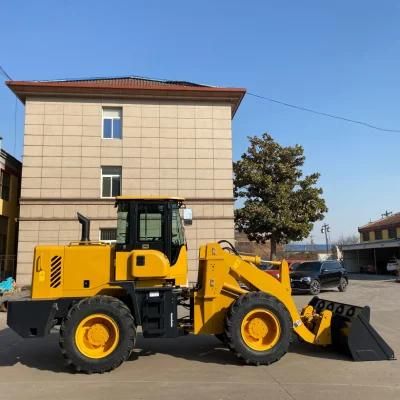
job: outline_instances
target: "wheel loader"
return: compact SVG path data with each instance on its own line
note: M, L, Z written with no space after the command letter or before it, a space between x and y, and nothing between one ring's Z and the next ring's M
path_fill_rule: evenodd
M198 282L192 287L187 285L188 274L187 249L180 212L185 199L177 198L120 196L116 198L117 216L117 235L115 245L89 241L90 221L78 212L78 218L82 226L82 240L65 245L38 245L34 252L31 297L9 301L7 320L9 327L26 339L47 336L54 327L59 326L59 342L63 356L75 370L87 373L101 373L112 370L128 359L134 347L139 326L144 338L174 338L190 334L204 334L215 335L245 363L256 365L270 364L280 359L288 351L290 343L296 336L305 342L321 346L334 346L347 351L356 361L394 359L393 351L369 323L369 308L338 303L316 297L299 313L292 298L288 264L283 260L280 264L279 280L259 269L260 260L258 256L241 255L230 242L223 240L202 245L199 250ZM177 311L183 307L190 311L187 315L180 316Z

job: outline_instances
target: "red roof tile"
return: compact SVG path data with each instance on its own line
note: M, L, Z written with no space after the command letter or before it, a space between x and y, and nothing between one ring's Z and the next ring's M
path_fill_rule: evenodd
M365 225L358 228L359 232L366 231L371 231L378 228L382 228L381 229L393 226L400 226L400 213L396 213L376 221L373 221Z
M132 76L125 77L82 79L59 80L45 81L7 81L6 84L18 97L24 103L27 96L49 96L54 95L102 97L115 97L156 98L185 99L227 101L231 103L233 116L246 92L244 88L232 88L208 86L184 81L157 80Z

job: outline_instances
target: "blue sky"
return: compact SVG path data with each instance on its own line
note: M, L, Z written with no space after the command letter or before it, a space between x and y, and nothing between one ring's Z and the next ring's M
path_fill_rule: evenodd
M215 85L246 87L248 91L323 111L363 120L388 128L400 129L400 73L400 3L395 0L380 2L371 0L303 1L250 1L228 0L192 2L188 1L90 1L10 1L0 0L0 63L14 79L50 79L78 77L132 75L191 81ZM400 193L398 160L400 133L384 133L290 109L247 96L234 120L234 159L238 158L247 146L247 136L260 134L267 131L283 145L300 144L304 146L306 157L305 172L321 172L320 182L329 208L325 221L331 225L332 238L357 233L357 227L377 218L386 210L399 211L398 200ZM0 83L0 131L5 149L20 157L23 131L23 105L17 104L16 140L14 136L15 98L4 85ZM319 222L314 229L314 240L322 242Z

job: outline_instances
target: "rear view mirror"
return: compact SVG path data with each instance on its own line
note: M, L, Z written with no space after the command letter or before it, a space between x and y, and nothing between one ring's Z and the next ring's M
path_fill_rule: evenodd
M184 224L187 225L192 225L192 209L188 208L184 208L186 209L183 209L183 216Z

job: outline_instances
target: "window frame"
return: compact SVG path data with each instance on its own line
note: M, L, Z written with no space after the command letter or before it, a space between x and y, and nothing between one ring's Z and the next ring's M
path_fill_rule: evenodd
M397 231L396 227L392 227L388 228L388 239L397 239ZM395 234L391 235L391 232Z
M121 195L122 191L122 167L120 166L101 166L100 169L101 169L100 180L101 180L100 185L100 197L104 199L111 199L116 197L117 196ZM110 192L110 196L103 196L103 180L106 176L107 177L111 178ZM120 181L120 188L119 192L120 193L115 196L112 195L113 189L112 182L112 178L114 177L119 177ZM108 168L106 167L118 168L120 169L120 173L119 175L115 174L103 174L103 168Z
M106 227L102 227L100 228L99 229L99 241L103 243L115 244L116 242L117 229L115 228ZM108 231L112 231L110 230L114 231L115 235L115 239L107 240L106 239L102 239L102 232Z
M382 230L380 229L378 229L374 231L375 239L376 240L382 240L383 236L382 234Z
M107 140L122 140L122 134L123 136L122 127L123 112L122 107L113 107L106 106L102 107L102 139ZM111 137L105 137L104 134L104 123L105 119L109 119L112 121L111 124ZM118 118L116 117L109 118L109 117L105 118L104 113L104 112L108 110L118 110L120 114ZM114 137L114 126L113 121L115 120L119 120L120 122L120 137Z
M362 232L362 236L363 242L367 242L370 241L370 232Z

